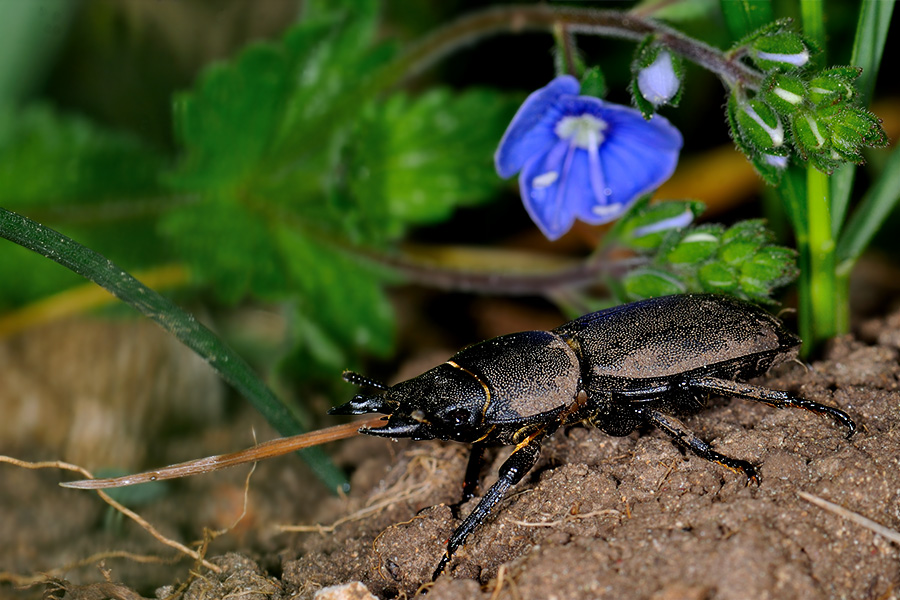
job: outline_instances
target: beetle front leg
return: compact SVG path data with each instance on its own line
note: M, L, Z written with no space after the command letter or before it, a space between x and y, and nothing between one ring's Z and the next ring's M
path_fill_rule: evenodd
M762 402L776 408L796 407L822 415L828 415L847 429L846 437L850 438L855 431L856 425L849 415L840 409L795 396L788 392L712 377L701 377L688 380L687 384L692 388L730 397L739 397Z
M453 533L448 542L446 551L433 574L432 580L436 580L441 574L451 559L454 552L464 543L466 539L489 515L492 510L512 486L519 482L522 478L535 464L540 452L541 435L535 435L528 438L517 446L500 468L498 481L493 484L479 502L476 507Z
M751 463L726 456L714 451L708 444L693 433L679 420L653 409L643 409L638 412L649 422L671 437L678 444L702 458L722 465L734 471L742 473L747 477L748 483L759 484L759 479L755 468Z
M480 472L484 462L485 445L481 443L474 443L470 452L464 477L461 499L456 503L450 506L454 518L458 518L459 508L474 496L475 496L478 486L480 478Z

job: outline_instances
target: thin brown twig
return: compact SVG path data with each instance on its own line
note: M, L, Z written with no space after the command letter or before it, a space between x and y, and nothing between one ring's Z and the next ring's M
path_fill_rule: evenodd
M120 503L101 490L95 490L102 499L116 510L131 519L161 543L175 549L199 562L205 567L215 572L222 572L219 567L202 558L199 553L184 545L161 534L156 528L135 512ZM0 454L0 463L6 463L23 468L35 470L36 469L54 468L76 472L89 479L94 478L90 472L82 467L61 461L28 462Z

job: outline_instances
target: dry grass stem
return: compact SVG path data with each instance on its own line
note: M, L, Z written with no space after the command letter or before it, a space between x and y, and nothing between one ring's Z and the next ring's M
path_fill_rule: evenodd
M346 523L359 521L397 503L426 495L434 486L434 481L437 470L437 460L432 456L425 454L418 454L413 457L404 473L395 484L382 493L373 495L370 499L368 505L361 509L345 516L328 525L317 524L313 525L280 525L275 528L280 532L318 532L322 534L333 532L336 528ZM417 484L409 485L409 480L419 476L423 471L426 477Z
M809 493L800 491L798 494L801 498L835 514L853 522L882 536L900 546L900 532L891 529L861 515L836 504Z
M585 513L567 514L562 518L551 521L532 522L522 521L511 519L507 519L508 522L525 527L553 527L567 523L595 517L613 515L621 518L623 516L620 511L613 509L603 509Z

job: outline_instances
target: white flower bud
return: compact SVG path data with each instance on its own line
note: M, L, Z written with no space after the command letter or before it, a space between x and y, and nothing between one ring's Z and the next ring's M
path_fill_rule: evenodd
M653 63L642 69L638 75L638 86L642 96L656 107L666 104L677 94L680 87L680 79L675 71L670 53L666 51L661 51Z

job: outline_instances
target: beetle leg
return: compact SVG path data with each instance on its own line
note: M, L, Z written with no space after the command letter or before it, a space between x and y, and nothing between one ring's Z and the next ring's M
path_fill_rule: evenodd
M649 423L654 425L672 438L678 444L702 458L722 465L734 471L742 473L747 477L749 483L759 484L759 479L754 466L748 462L723 455L716 452L705 442L688 429L680 420L652 409L642 409L638 411Z
M691 387L726 396L739 397L762 402L776 408L796 407L822 415L828 415L847 429L847 438L851 437L855 431L856 424L847 413L839 409L795 396L789 392L751 385L744 383L710 377L701 377L688 380L687 384Z
M459 502L450 506L453 516L457 519L460 507L475 495L479 483L481 467L483 466L483 459L486 446L484 444L474 443L471 449L465 473L462 491L462 496Z
M448 542L446 551L433 574L432 580L436 580L449 562L454 552L463 544L468 536L488 517L492 510L511 487L520 481L523 477L535 464L540 452L541 435L544 431L539 431L519 444L499 469L499 479L492 485L481 499L476 507L453 533Z

